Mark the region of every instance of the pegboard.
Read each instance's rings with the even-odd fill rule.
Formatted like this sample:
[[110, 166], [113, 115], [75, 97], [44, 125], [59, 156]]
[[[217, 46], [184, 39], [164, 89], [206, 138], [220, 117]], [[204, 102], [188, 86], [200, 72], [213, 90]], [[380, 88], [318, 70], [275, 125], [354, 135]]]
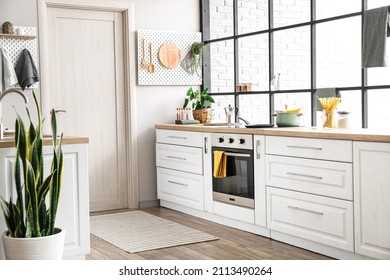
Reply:
[[[201, 41], [201, 32], [184, 32], [168, 31], [146, 30], [138, 30], [137, 47], [137, 55], [138, 59], [137, 63], [138, 75], [138, 85], [202, 85], [202, 78], [195, 74], [189, 73], [182, 65], [187, 54], [189, 53], [192, 43]], [[179, 65], [172, 69], [167, 68], [162, 65], [159, 60], [158, 55], [160, 47], [166, 43], [173, 43], [180, 49], [181, 55], [181, 61]], [[142, 39], [145, 43], [145, 59], [148, 65], [150, 60], [149, 43], [152, 43], [152, 62], [154, 66], [154, 71], [152, 74], [147, 70], [141, 68], [141, 63], [143, 55], [142, 48]]]
[[[30, 39], [8, 38], [4, 38], [0, 36], [0, 46], [6, 50], [8, 55], [14, 66], [15, 66], [18, 60], [23, 49], [28, 49], [32, 56], [34, 60], [36, 66], [38, 67], [37, 60], [37, 38]], [[14, 30], [20, 28], [24, 30], [24, 35], [32, 36], [36, 36], [36, 27], [14, 26]], [[34, 89], [38, 88], [38, 83], [34, 83], [30, 88]]]

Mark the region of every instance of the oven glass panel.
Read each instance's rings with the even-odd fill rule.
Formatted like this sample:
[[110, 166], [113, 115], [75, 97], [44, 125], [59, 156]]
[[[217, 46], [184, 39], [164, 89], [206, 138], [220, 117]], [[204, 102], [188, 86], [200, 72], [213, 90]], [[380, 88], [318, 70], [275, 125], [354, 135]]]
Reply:
[[[251, 157], [231, 156], [227, 156], [227, 177], [223, 178], [217, 178], [213, 177], [213, 191], [216, 192], [235, 196], [253, 199], [254, 198], [253, 173], [253, 162], [252, 151], [245, 150], [227, 149], [223, 149], [225, 152], [239, 154], [248, 155]], [[217, 148], [217, 150], [222, 150], [221, 148]]]

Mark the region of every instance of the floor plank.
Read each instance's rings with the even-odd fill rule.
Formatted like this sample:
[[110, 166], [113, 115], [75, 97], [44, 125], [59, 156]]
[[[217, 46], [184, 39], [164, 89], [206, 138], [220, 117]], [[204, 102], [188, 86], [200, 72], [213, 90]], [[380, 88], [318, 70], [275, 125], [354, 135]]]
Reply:
[[[142, 208], [141, 210], [149, 213], [208, 233], [217, 236], [218, 240], [185, 245], [131, 254], [91, 234], [91, 251], [86, 260], [125, 260], [129, 259], [138, 260], [224, 260], [258, 260], [262, 259], [277, 260], [324, 260], [332, 258], [306, 250], [254, 234], [229, 227], [161, 207]], [[115, 211], [108, 211], [90, 214], [96, 215], [120, 212], [129, 210], [119, 210]]]

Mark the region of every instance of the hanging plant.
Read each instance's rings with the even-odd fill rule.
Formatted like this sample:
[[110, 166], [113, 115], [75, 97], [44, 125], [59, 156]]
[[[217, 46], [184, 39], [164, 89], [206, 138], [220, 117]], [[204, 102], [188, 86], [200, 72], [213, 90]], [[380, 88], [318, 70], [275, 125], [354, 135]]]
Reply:
[[190, 67], [192, 75], [196, 73], [200, 78], [201, 76], [201, 74], [199, 74], [198, 70], [201, 69], [202, 65], [203, 65], [204, 49], [204, 43], [202, 42], [194, 42], [191, 46], [191, 62]]

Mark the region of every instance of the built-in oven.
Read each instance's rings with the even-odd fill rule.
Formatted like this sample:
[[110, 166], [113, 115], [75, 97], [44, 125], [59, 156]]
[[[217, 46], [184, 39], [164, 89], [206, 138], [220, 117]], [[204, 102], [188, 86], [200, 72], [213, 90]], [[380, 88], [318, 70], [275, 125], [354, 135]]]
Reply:
[[[254, 171], [253, 148], [253, 144], [252, 135], [240, 134], [235, 134], [213, 133], [211, 139], [212, 144], [213, 166], [213, 173], [220, 157], [217, 156], [216, 152], [218, 151], [223, 152], [224, 156], [226, 156], [226, 176], [222, 177], [213, 175], [213, 200], [242, 206], [250, 208], [254, 208]], [[218, 160], [215, 162], [216, 156]]]

